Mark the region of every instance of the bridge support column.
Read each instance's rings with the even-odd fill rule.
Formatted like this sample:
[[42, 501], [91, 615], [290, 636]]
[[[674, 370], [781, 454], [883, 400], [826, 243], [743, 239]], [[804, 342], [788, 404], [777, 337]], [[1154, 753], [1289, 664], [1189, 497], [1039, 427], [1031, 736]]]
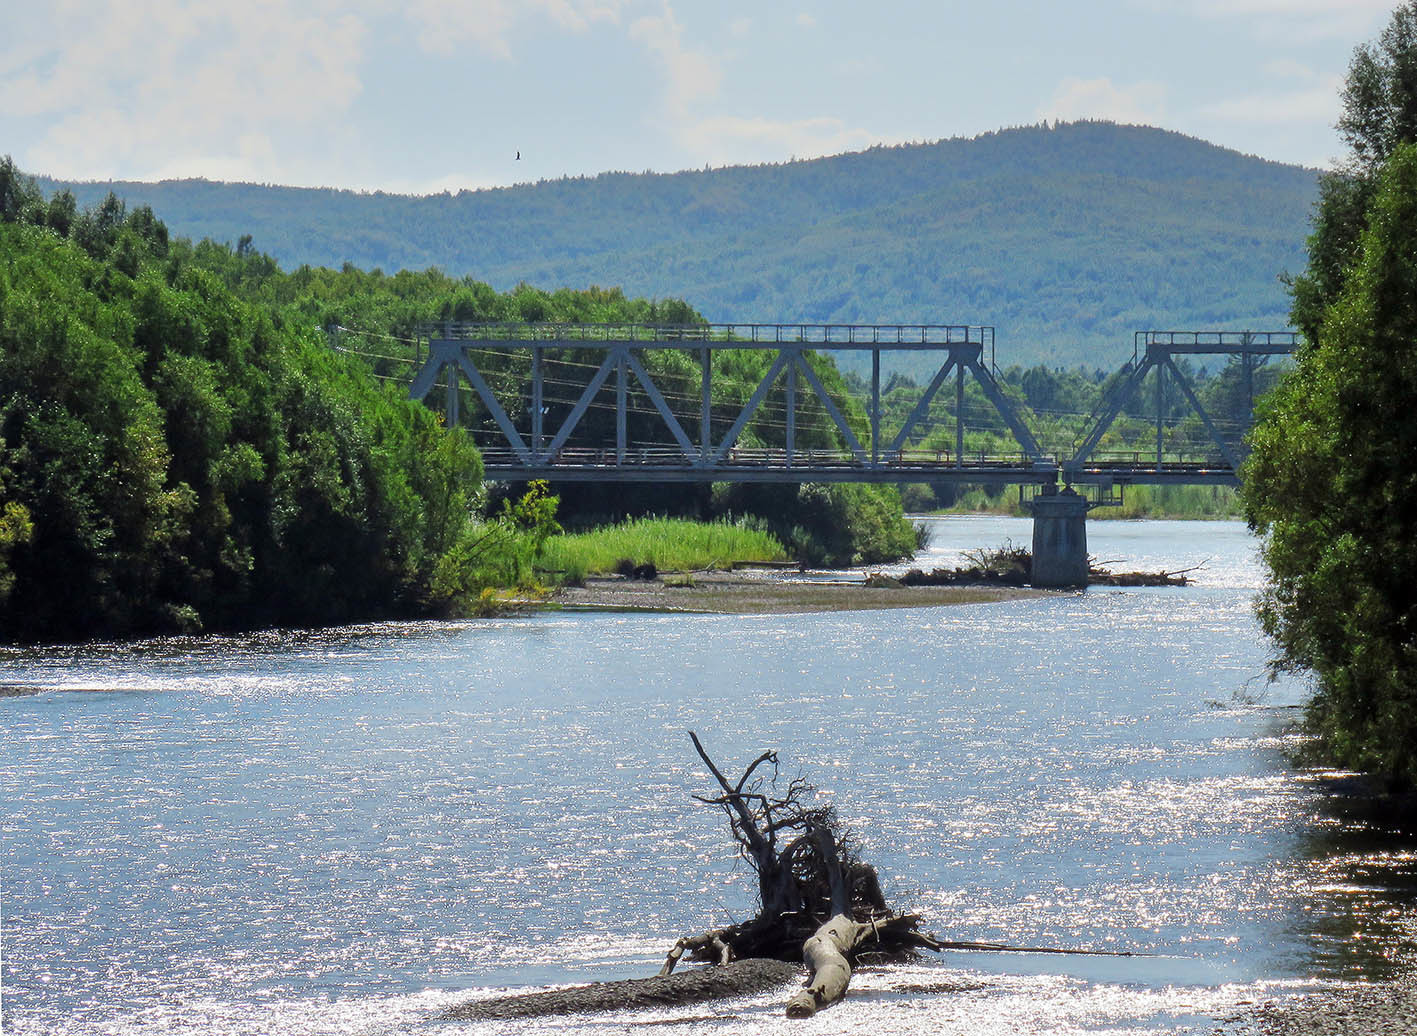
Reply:
[[1086, 586], [1088, 563], [1086, 531], [1087, 500], [1069, 487], [1059, 492], [1056, 485], [1048, 484], [1030, 503], [1033, 519], [1032, 563], [1031, 584], [1036, 587]]

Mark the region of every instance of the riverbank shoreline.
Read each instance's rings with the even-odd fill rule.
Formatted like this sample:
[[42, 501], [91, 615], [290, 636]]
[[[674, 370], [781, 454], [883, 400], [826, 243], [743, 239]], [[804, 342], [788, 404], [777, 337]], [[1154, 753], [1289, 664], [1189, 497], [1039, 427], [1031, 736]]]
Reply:
[[1287, 999], [1260, 1003], [1224, 1021], [1213, 1030], [1215, 1036], [1406, 1036], [1417, 1031], [1417, 973], [1409, 962], [1400, 973], [1389, 979], [1357, 985], [1349, 985]]
[[663, 575], [650, 581], [618, 577], [588, 577], [582, 586], [560, 588], [542, 607], [576, 610], [632, 611], [711, 614], [782, 614], [926, 607], [986, 603], [1045, 596], [1056, 592], [1029, 588], [982, 586], [931, 586], [897, 587], [868, 586], [862, 581], [786, 579], [771, 574], [714, 571]]

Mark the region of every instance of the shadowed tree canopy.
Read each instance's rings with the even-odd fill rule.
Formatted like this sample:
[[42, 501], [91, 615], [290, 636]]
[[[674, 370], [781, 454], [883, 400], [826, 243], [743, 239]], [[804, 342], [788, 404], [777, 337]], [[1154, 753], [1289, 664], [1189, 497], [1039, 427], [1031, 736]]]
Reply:
[[1342, 113], [1336, 125], [1349, 151], [1339, 170], [1319, 177], [1319, 197], [1313, 210], [1307, 269], [1290, 284], [1293, 297], [1292, 322], [1312, 341], [1316, 339], [1326, 308], [1339, 298], [1348, 269], [1357, 262], [1360, 237], [1366, 225], [1380, 168], [1399, 145], [1417, 140], [1417, 0], [1409, 0], [1395, 10], [1387, 27], [1376, 41], [1357, 47], [1341, 93]]
[[1267, 401], [1255, 431], [1244, 483], [1247, 518], [1264, 537], [1263, 555], [1270, 574], [1259, 614], [1280, 651], [1279, 668], [1312, 672], [1316, 688], [1307, 714], [1325, 757], [1340, 766], [1369, 771], [1401, 786], [1417, 783], [1417, 519], [1417, 428], [1411, 413], [1417, 394], [1417, 145], [1400, 142], [1381, 168], [1355, 261], [1347, 270], [1340, 296], [1324, 309], [1321, 323], [1293, 373]]

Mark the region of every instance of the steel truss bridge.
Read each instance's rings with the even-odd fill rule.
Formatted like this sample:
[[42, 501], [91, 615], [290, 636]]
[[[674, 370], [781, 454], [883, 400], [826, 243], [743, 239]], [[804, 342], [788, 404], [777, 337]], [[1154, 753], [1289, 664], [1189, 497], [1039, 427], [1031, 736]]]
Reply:
[[[968, 325], [793, 325], [493, 324], [442, 324], [426, 331], [427, 355], [420, 354], [409, 395], [435, 403], [440, 381], [447, 423], [461, 424], [465, 381], [480, 424], [492, 437], [480, 442], [487, 477], [498, 480], [661, 482], [946, 482], [1001, 485], [1092, 484], [1107, 488], [1129, 484], [1235, 484], [1241, 456], [1203, 407], [1177, 356], [1239, 356], [1252, 408], [1254, 369], [1270, 357], [1294, 352], [1297, 337], [1289, 332], [1137, 332], [1133, 354], [1092, 416], [1077, 448], [1066, 457], [1046, 454], [996, 376], [993, 327]], [[869, 355], [869, 441], [864, 445], [810, 362], [814, 353]], [[887, 442], [881, 438], [881, 354], [924, 354], [934, 372], [903, 424]], [[1157, 446], [1154, 454], [1106, 455], [1097, 447], [1155, 371]], [[1178, 457], [1162, 449], [1166, 378], [1175, 382], [1212, 439], [1205, 456]], [[746, 350], [771, 353], [768, 369], [744, 403], [713, 401], [714, 353]], [[965, 383], [973, 377], [989, 407], [1013, 436], [1018, 451], [989, 455], [965, 450]], [[925, 449], [916, 441], [930, 425], [930, 410], [953, 375], [955, 449]], [[682, 352], [671, 384], [653, 379], [641, 358], [645, 349]], [[781, 444], [763, 449], [738, 445], [746, 428], [770, 425]]]

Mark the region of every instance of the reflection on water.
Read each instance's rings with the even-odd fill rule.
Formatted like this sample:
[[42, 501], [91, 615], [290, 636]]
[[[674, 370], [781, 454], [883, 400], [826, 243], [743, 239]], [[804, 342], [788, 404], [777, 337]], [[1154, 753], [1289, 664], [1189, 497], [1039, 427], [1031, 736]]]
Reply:
[[1309, 871], [1308, 893], [1293, 921], [1290, 937], [1307, 948], [1305, 964], [1318, 974], [1352, 980], [1382, 979], [1409, 963], [1417, 932], [1413, 908], [1417, 901], [1417, 840], [1411, 801], [1372, 796], [1362, 781], [1340, 775], [1315, 773], [1306, 777], [1316, 795], [1312, 820], [1302, 829], [1296, 850]]
[[[913, 966], [863, 972], [849, 1002], [791, 1031], [1164, 1032], [1202, 1028], [1241, 1001], [1378, 971], [1412, 892], [1413, 857], [1377, 835], [1369, 819], [1333, 815], [1318, 784], [1286, 768], [1299, 687], [1263, 684], [1265, 650], [1249, 610], [1258, 575], [1245, 531], [1233, 523], [1093, 523], [1092, 553], [1174, 570], [1210, 558], [1196, 588], [1091, 591], [983, 606], [797, 616], [538, 615], [472, 623], [429, 623], [0, 653], [0, 683], [39, 691], [0, 700], [4, 1024], [7, 1032], [362, 1033], [420, 1029], [437, 1010], [490, 987], [650, 974], [676, 936], [749, 913], [751, 885], [715, 815], [690, 800], [706, 783], [683, 731], [695, 728], [725, 763], [779, 747], [789, 774], [806, 773], [836, 802], [901, 903], [916, 905], [944, 937], [1147, 952], [1132, 958], [949, 953]], [[679, 1012], [518, 1024], [564, 1031], [777, 1031], [782, 996]], [[1026, 523], [973, 518], [939, 523], [931, 555], [1026, 537]]]

